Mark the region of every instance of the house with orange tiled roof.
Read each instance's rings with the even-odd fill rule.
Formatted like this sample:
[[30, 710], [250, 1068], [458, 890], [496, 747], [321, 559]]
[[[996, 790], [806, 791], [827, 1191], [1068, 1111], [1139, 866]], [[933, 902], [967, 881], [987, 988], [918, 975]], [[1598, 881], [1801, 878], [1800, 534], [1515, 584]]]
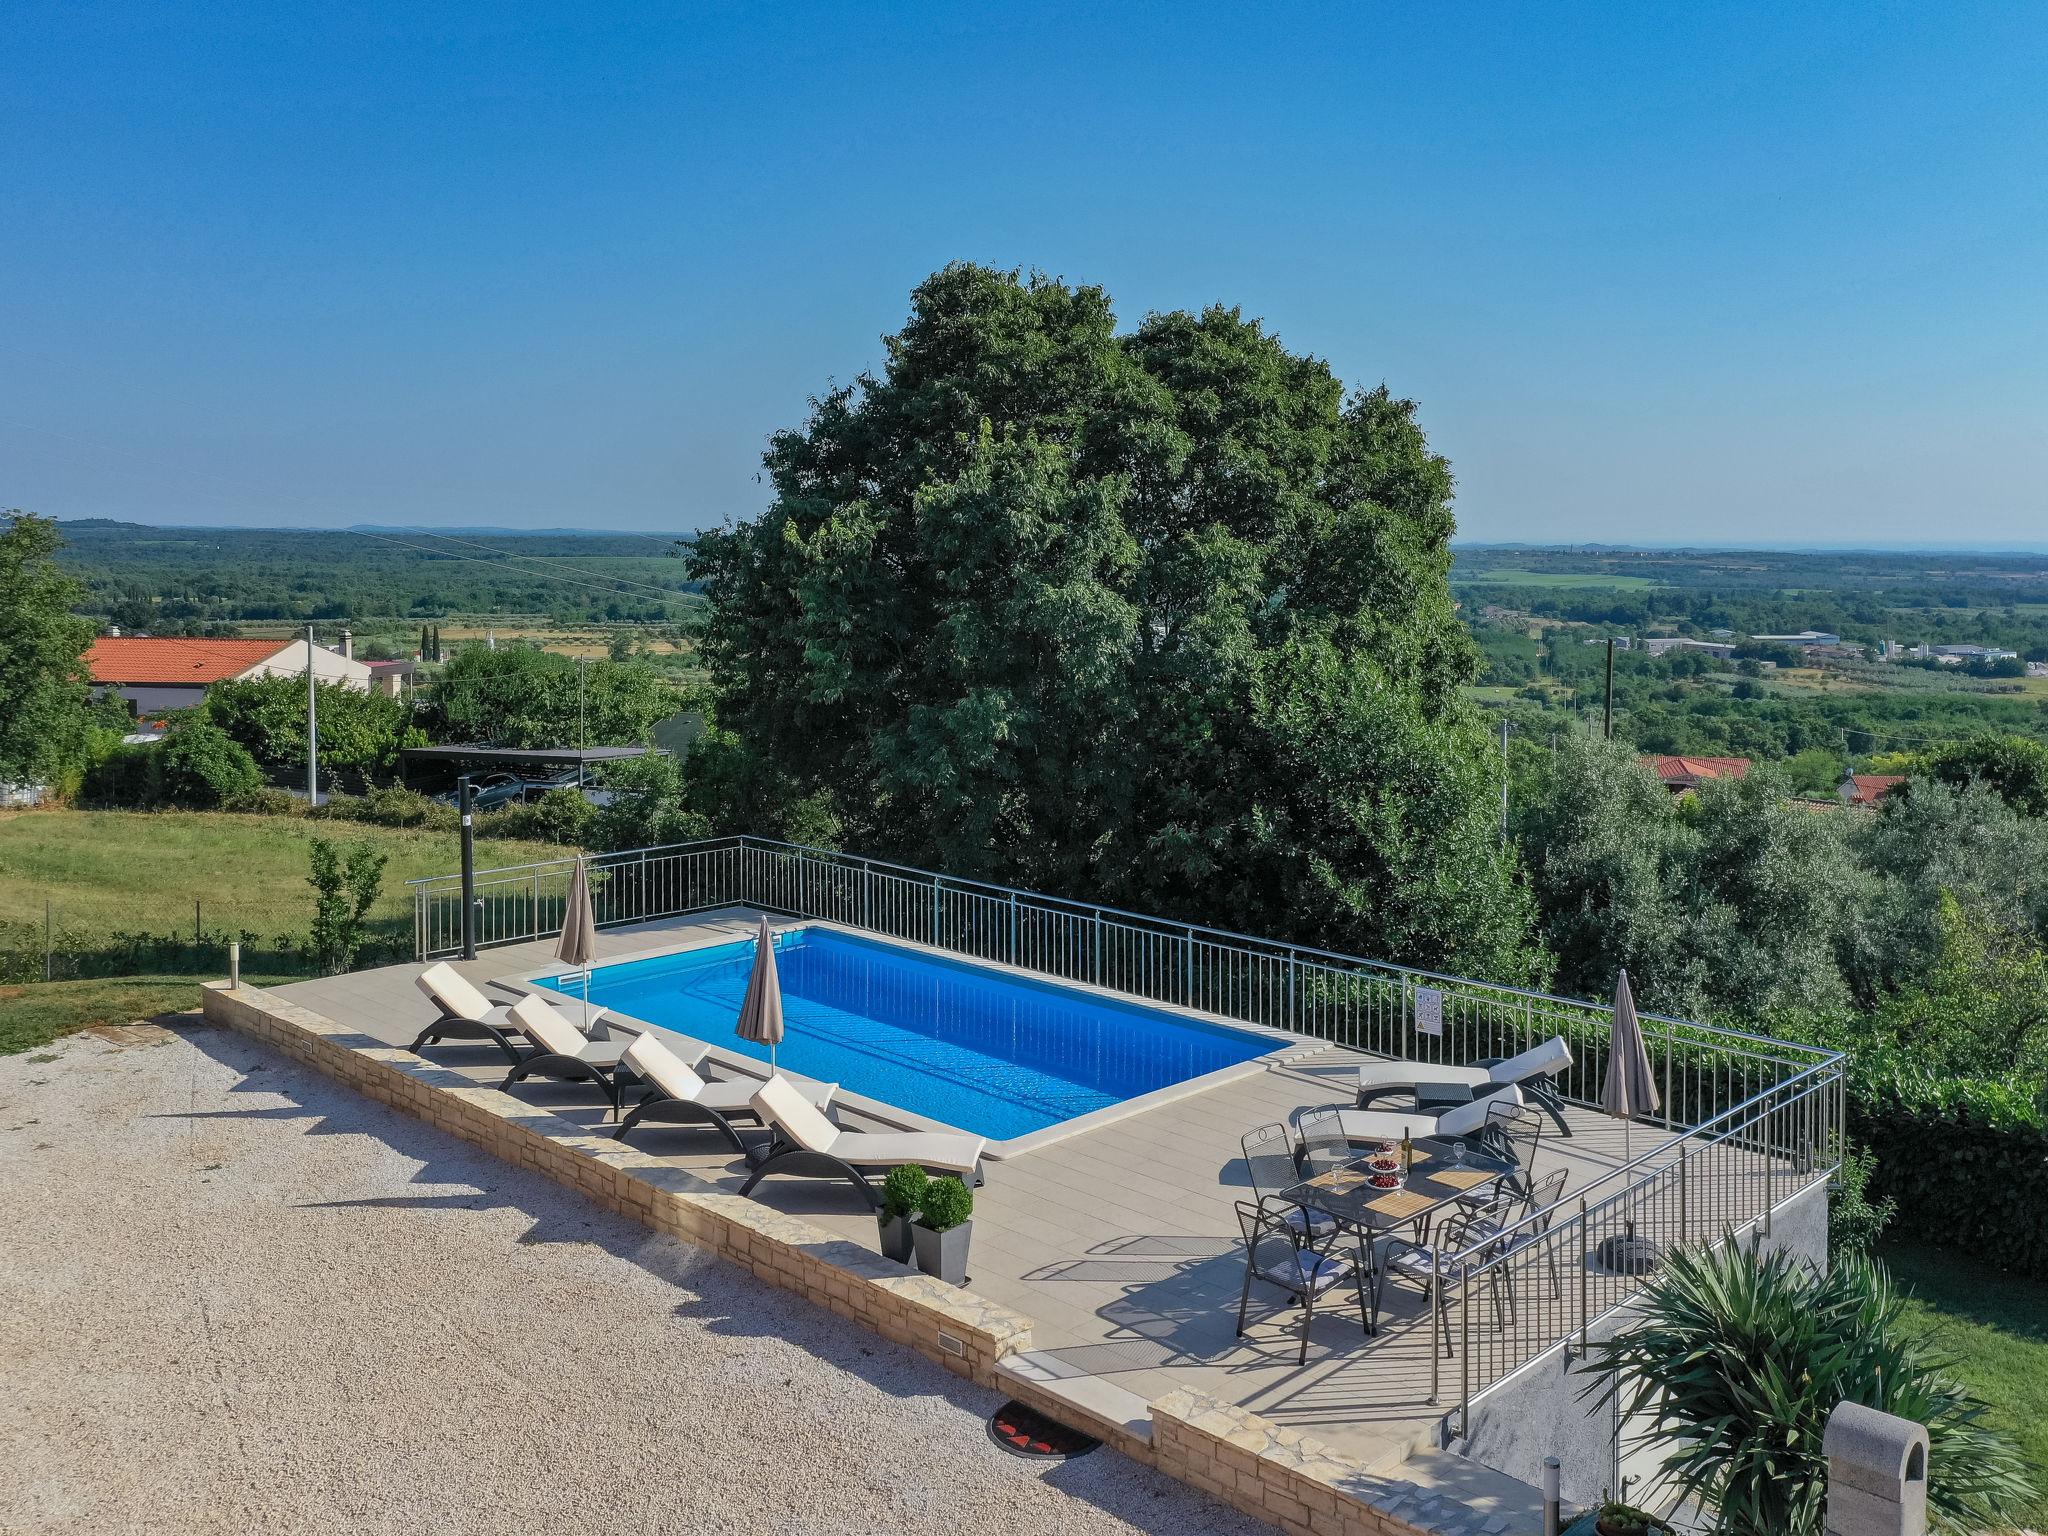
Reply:
[[309, 665], [318, 681], [365, 689], [371, 686], [372, 668], [353, 657], [352, 637], [345, 630], [341, 649], [332, 650], [301, 638], [289, 641], [107, 635], [97, 638], [82, 658], [95, 686], [120, 693], [142, 716], [194, 707], [203, 701], [207, 688], [215, 682], [281, 675], [304, 677]]
[[1839, 797], [1843, 804], [1855, 807], [1874, 807], [1885, 797], [1906, 781], [1907, 776], [1900, 774], [1850, 774], [1844, 778], [1839, 790]]
[[1640, 759], [1675, 796], [1698, 789], [1701, 783], [1714, 779], [1745, 777], [1753, 760], [1743, 757], [1671, 755], [1645, 755]]

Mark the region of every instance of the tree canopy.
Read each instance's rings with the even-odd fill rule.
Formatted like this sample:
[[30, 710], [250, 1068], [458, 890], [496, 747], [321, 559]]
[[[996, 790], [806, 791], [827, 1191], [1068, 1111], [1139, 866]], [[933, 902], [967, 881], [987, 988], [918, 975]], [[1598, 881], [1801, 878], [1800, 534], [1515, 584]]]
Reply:
[[62, 540], [53, 521], [13, 510], [0, 530], [0, 782], [51, 783], [80, 760], [92, 723], [87, 683], [81, 657], [94, 636], [93, 626], [70, 612], [81, 590], [53, 561]]
[[654, 724], [681, 709], [681, 692], [651, 666], [635, 662], [590, 662], [579, 667], [577, 659], [526, 644], [487, 646], [472, 643], [457, 651], [434, 686], [426, 714], [427, 729], [439, 739], [514, 747], [574, 747], [582, 741], [592, 746], [645, 744]]
[[1349, 394], [1321, 360], [1296, 354], [1233, 308], [1150, 316], [1122, 335], [1103, 289], [955, 264], [920, 285], [882, 371], [816, 398], [805, 426], [776, 435], [765, 457], [775, 501], [758, 520], [701, 538], [693, 562], [713, 604], [703, 638], [721, 724], [703, 768], [729, 824], [826, 836], [942, 868], [1504, 978], [1533, 974], [1527, 896], [1494, 833], [1500, 765], [1457, 699], [1477, 660], [1448, 592], [1451, 470], [1428, 446], [1411, 404], [1379, 388]]

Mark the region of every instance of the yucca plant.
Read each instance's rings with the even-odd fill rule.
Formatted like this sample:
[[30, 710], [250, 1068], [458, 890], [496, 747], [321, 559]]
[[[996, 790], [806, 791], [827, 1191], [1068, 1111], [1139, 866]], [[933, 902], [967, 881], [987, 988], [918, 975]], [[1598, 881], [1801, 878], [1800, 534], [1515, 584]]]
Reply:
[[1597, 1378], [1585, 1388], [1603, 1405], [1618, 1399], [1625, 1419], [1647, 1415], [1646, 1443], [1666, 1450], [1662, 1468], [1677, 1491], [1711, 1512], [1721, 1536], [1820, 1536], [1827, 1488], [1821, 1436], [1836, 1404], [1849, 1399], [1926, 1425], [1930, 1435], [1929, 1507], [1939, 1530], [1969, 1533], [1993, 1524], [2032, 1495], [2023, 1464], [2011, 1442], [1982, 1423], [1983, 1409], [1901, 1325], [1901, 1301], [1883, 1267], [1863, 1258], [1845, 1258], [1824, 1274], [1788, 1254], [1732, 1244], [1674, 1252], [1637, 1297], [1642, 1319], [1608, 1341], [1593, 1344], [1584, 1369]]

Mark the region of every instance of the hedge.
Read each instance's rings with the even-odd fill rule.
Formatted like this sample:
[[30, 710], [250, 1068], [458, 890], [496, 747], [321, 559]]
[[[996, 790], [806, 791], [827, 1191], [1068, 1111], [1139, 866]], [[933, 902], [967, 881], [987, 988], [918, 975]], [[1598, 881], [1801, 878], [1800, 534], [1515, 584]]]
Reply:
[[1893, 1230], [1936, 1245], [1968, 1252], [1991, 1264], [2038, 1278], [2048, 1278], [2048, 1116], [2035, 1093], [1995, 1080], [1948, 1078], [1884, 1045], [1863, 1045], [1852, 1059], [1849, 1103], [1851, 1136], [1877, 1153], [1878, 1167], [1871, 1183], [1872, 1198], [1895, 1198], [1899, 1209]]

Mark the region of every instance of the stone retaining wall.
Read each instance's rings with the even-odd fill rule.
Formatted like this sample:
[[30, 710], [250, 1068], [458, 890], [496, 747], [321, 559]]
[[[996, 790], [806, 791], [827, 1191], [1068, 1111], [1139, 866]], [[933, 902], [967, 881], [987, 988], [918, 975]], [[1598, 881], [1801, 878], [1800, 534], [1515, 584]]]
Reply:
[[1193, 1391], [1176, 1390], [1149, 1404], [1149, 1418], [1094, 1403], [1081, 1385], [1035, 1380], [998, 1365], [1031, 1350], [1030, 1318], [905, 1268], [860, 1245], [732, 1194], [683, 1170], [552, 1114], [256, 988], [214, 984], [204, 989], [204, 1014], [377, 1100], [579, 1192], [605, 1208], [710, 1251], [983, 1385], [1016, 1395], [1136, 1459], [1296, 1536], [1470, 1536], [1504, 1529], [1508, 1522], [1389, 1475], [1371, 1475], [1296, 1432]]

